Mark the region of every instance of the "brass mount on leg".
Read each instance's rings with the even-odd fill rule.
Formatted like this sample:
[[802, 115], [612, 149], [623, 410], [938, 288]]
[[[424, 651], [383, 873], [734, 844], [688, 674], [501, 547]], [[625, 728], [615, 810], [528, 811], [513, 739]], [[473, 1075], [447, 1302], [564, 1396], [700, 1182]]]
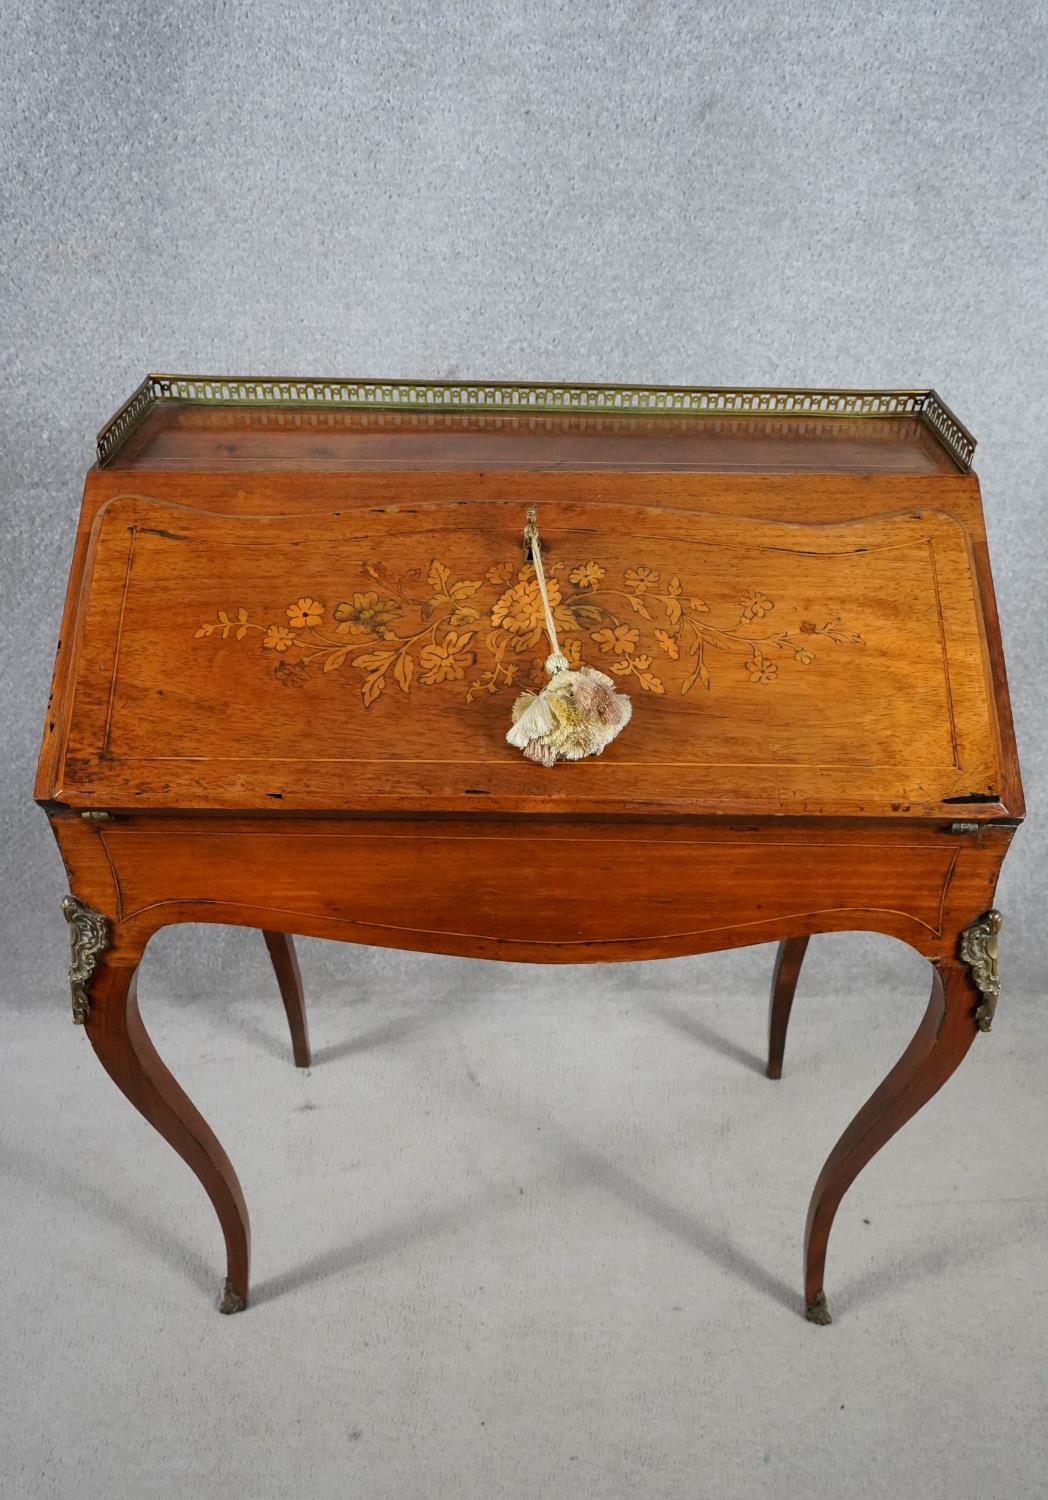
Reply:
[[985, 997], [974, 1014], [979, 1031], [989, 1032], [1001, 990], [998, 968], [998, 938], [1002, 925], [1002, 915], [998, 910], [992, 909], [962, 932], [960, 942], [960, 960], [970, 967], [972, 981]]
[[90, 1003], [87, 988], [101, 954], [108, 944], [109, 937], [107, 918], [70, 894], [64, 897], [61, 904], [62, 912], [69, 925], [71, 948], [71, 956], [68, 975], [71, 993], [73, 1023], [84, 1025], [87, 1019]]

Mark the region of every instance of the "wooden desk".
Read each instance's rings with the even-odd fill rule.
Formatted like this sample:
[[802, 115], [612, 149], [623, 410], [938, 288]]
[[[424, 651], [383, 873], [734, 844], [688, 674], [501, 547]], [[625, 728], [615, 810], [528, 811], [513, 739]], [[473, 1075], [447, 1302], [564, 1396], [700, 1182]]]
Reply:
[[[135, 977], [149, 937], [169, 923], [206, 921], [256, 926], [267, 934], [300, 1066], [310, 1057], [291, 933], [449, 954], [553, 963], [659, 958], [778, 940], [767, 1073], [779, 1077], [789, 1010], [809, 935], [848, 928], [890, 933], [931, 960], [931, 1000], [911, 1043], [830, 1155], [812, 1195], [805, 1244], [805, 1308], [813, 1322], [830, 1321], [822, 1283], [827, 1240], [841, 1197], [875, 1151], [943, 1085], [992, 1016], [998, 993], [994, 887], [1023, 805], [971, 438], [933, 393], [734, 392], [150, 377], [99, 437], [99, 461], [87, 478], [37, 784], [69, 873], [73, 1008], [109, 1075], [196, 1172], [222, 1222], [227, 1254], [224, 1312], [248, 1303], [249, 1216], [227, 1154], [154, 1050], [137, 1009]], [[521, 536], [527, 507], [536, 504], [562, 647], [609, 671], [633, 700], [633, 721], [600, 758], [541, 768], [504, 742], [516, 692], [542, 683], [542, 612]]]

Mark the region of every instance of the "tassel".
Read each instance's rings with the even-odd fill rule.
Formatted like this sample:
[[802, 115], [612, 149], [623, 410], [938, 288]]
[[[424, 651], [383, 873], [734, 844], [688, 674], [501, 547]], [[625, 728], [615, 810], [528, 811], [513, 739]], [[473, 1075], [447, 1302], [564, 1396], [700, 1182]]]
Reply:
[[528, 510], [524, 537], [535, 570], [551, 651], [544, 665], [550, 680], [539, 694], [524, 692], [517, 698], [512, 711], [513, 724], [506, 736], [508, 743], [521, 750], [527, 759], [548, 767], [558, 760], [576, 760], [601, 753], [629, 721], [632, 711], [629, 697], [617, 692], [613, 680], [596, 669], [582, 666], [574, 670], [560, 651], [542, 563], [535, 507]]

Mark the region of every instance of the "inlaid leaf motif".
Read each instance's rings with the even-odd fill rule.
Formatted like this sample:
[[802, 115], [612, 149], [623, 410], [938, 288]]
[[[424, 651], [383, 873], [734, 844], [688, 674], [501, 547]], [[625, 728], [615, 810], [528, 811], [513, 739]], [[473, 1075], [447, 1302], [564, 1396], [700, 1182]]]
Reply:
[[[393, 658], [393, 652], [380, 650], [362, 652], [353, 658], [353, 666], [383, 671], [389, 665]], [[344, 658], [347, 652], [343, 651], [339, 654]]]
[[431, 564], [427, 576], [427, 580], [432, 588], [440, 592], [444, 592], [450, 575], [450, 570], [438, 561], [434, 560]]
[[481, 589], [483, 583], [479, 581], [462, 581], [452, 584], [447, 591], [450, 597], [457, 600], [461, 600], [470, 597]]
[[681, 687], [681, 694], [686, 695], [698, 680], [708, 691], [711, 685], [710, 675], [705, 665], [702, 652], [700, 651], [694, 669], [684, 681]]
[[395, 679], [404, 692], [409, 691], [414, 671], [414, 660], [410, 654], [403, 652], [398, 656], [394, 670]]
[[386, 687], [384, 674], [378, 673], [366, 679], [362, 689], [362, 698], [364, 707], [369, 707]]

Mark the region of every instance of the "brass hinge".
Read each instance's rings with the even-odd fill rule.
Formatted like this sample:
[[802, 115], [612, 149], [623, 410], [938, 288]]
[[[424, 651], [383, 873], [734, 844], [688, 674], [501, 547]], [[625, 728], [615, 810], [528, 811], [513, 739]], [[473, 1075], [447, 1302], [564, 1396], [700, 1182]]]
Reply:
[[948, 832], [953, 835], [969, 835], [978, 833], [982, 825], [978, 823], [970, 821], [957, 821], [949, 825]]
[[112, 821], [114, 815], [108, 811], [102, 810], [84, 810], [80, 815], [83, 820], [92, 823], [98, 823]]

